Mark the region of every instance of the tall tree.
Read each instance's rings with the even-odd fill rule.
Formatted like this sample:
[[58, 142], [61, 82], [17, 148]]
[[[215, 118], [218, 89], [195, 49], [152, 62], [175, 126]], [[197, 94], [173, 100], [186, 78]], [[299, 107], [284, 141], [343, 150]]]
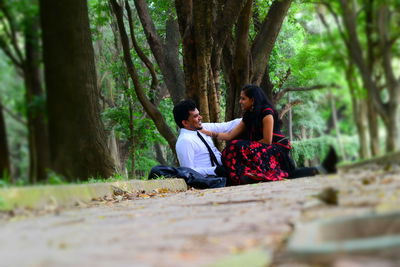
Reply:
[[231, 119], [239, 114], [239, 108], [236, 104], [241, 88], [248, 83], [261, 84], [267, 67], [269, 58], [285, 17], [292, 1], [288, 0], [277, 0], [273, 1], [265, 18], [257, 27], [258, 31], [253, 42], [249, 37], [253, 7], [256, 1], [248, 0], [233, 0], [208, 2], [199, 0], [175, 0], [175, 4], [183, 43], [184, 66], [187, 96], [197, 100], [206, 120], [216, 121], [220, 119], [220, 73], [222, 69], [227, 85], [227, 98], [226, 119]]
[[[27, 121], [29, 144], [29, 179], [31, 183], [45, 180], [47, 176], [46, 169], [50, 168], [50, 162], [48, 136], [48, 131], [46, 121], [46, 116], [44, 106], [44, 96], [42, 86], [40, 66], [41, 62], [39, 32], [39, 23], [37, 6], [31, 7], [31, 3], [24, 2], [16, 7], [11, 5], [7, 5], [5, 1], [0, 1], [0, 11], [1, 23], [3, 27], [3, 32], [0, 36], [0, 47], [9, 58], [14, 65], [17, 71], [23, 78], [26, 90], [25, 95], [25, 102], [27, 113]], [[23, 16], [17, 16], [15, 15], [23, 12]]]
[[7, 138], [5, 122], [3, 112], [3, 107], [1, 103], [0, 104], [0, 156], [0, 177], [10, 175], [10, 169], [9, 154]]
[[69, 1], [65, 0], [58, 1], [40, 0], [40, 14], [43, 33], [43, 43], [46, 87], [47, 93], [47, 105], [49, 124], [50, 144], [53, 170], [65, 176], [70, 180], [81, 179], [87, 179], [92, 176], [108, 177], [114, 173], [114, 163], [111, 158], [107, 145], [106, 136], [100, 117], [99, 93], [96, 82], [96, 73], [94, 59], [94, 54], [89, 26], [88, 10], [86, 1], [74, 0]]
[[[368, 5], [366, 17], [372, 8], [375, 19], [366, 23], [375, 23], [376, 26], [369, 29], [368, 33], [375, 37], [376, 47], [369, 53], [376, 53], [380, 55], [379, 65], [375, 64], [372, 69], [366, 57], [362, 52], [364, 50], [362, 44], [360, 34], [357, 30], [358, 14], [360, 7], [356, 1], [348, 1], [340, 0], [340, 5], [344, 28], [345, 28], [347, 45], [352, 60], [358, 69], [364, 86], [367, 90], [372, 102], [374, 110], [379, 114], [383, 121], [387, 132], [386, 145], [387, 152], [400, 149], [399, 132], [400, 110], [400, 78], [396, 77], [393, 65], [395, 46], [400, 36], [396, 33], [396, 27], [393, 16], [396, 11], [390, 1], [385, 1], [376, 3], [372, 0], [365, 0], [360, 3]], [[389, 99], [386, 100], [381, 91], [382, 89], [386, 91]], [[380, 77], [382, 73], [382, 79], [376, 79], [375, 77]], [[372, 45], [369, 41], [367, 44]]]
[[[321, 5], [316, 5], [316, 11], [320, 20], [325, 28], [330, 50], [333, 48], [334, 54], [332, 55], [338, 63], [339, 68], [341, 68], [345, 74], [348, 87], [351, 95], [353, 116], [357, 129], [360, 147], [359, 154], [360, 158], [369, 158], [371, 154], [369, 148], [370, 144], [373, 148], [377, 148], [379, 144], [375, 141], [368, 143], [369, 136], [374, 136], [374, 134], [369, 135], [370, 132], [375, 133], [375, 129], [374, 125], [368, 126], [368, 116], [370, 120], [377, 117], [376, 112], [368, 112], [368, 101], [365, 90], [360, 85], [356, 70], [353, 62], [350, 58], [349, 52], [343, 44], [344, 36], [343, 32], [339, 32], [335, 31], [336, 35], [334, 37], [333, 27], [327, 21], [323, 6]], [[377, 149], [372, 149], [372, 155], [377, 155], [378, 153]], [[376, 141], [376, 138], [372, 139]]]
[[[140, 20], [150, 48], [164, 78], [165, 83], [175, 105], [184, 98], [185, 90], [184, 76], [179, 59], [179, 44], [180, 38], [178, 24], [171, 14], [168, 18], [165, 24], [165, 28], [166, 32], [165, 39], [161, 38], [157, 31], [149, 11], [148, 4], [143, 0], [134, 0], [137, 13]], [[125, 1], [125, 5], [127, 8], [127, 12], [130, 12], [130, 8], [127, 1]], [[137, 46], [133, 43], [136, 51], [138, 51]], [[144, 61], [148, 67], [148, 61], [144, 60]], [[143, 61], [143, 59], [139, 51], [139, 55]], [[168, 13], [172, 13], [169, 9]]]

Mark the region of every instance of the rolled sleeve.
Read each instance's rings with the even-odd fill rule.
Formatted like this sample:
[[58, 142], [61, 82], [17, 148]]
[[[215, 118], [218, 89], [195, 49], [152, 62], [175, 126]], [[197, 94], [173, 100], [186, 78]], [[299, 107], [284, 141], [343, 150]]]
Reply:
[[241, 118], [237, 118], [237, 119], [226, 122], [218, 123], [204, 123], [202, 124], [205, 129], [210, 131], [222, 133], [223, 132], [229, 132], [235, 128], [242, 120]]

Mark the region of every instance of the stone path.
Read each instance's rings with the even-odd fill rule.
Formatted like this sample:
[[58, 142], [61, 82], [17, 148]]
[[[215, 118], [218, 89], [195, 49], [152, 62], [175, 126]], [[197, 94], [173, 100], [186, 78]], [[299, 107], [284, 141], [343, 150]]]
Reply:
[[[15, 218], [0, 221], [0, 266], [201, 266], [220, 263], [227, 257], [258, 249], [262, 255], [278, 255], [272, 262], [272, 266], [298, 266], [279, 258], [279, 254], [296, 222], [349, 214], [353, 215], [374, 211], [382, 212], [400, 209], [400, 170], [395, 168], [382, 171], [366, 170], [333, 176], [325, 176], [219, 189], [195, 190], [173, 194], [160, 194], [151, 198], [140, 198], [116, 203], [108, 202], [65, 211], [59, 213], [22, 219]], [[327, 186], [339, 190], [339, 205], [335, 206], [325, 204], [314, 196], [323, 191]], [[338, 259], [335, 266], [349, 266], [355, 262]], [[258, 262], [264, 264], [268, 261], [266, 257]]]

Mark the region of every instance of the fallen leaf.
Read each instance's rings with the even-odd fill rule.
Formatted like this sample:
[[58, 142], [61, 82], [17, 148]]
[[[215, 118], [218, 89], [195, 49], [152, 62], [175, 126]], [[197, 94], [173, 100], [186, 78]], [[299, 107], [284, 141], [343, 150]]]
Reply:
[[329, 205], [338, 205], [338, 190], [332, 187], [328, 187], [324, 189], [318, 194], [313, 196], [316, 198], [325, 203]]
[[169, 189], [165, 188], [158, 188], [154, 190], [156, 194], [157, 193], [169, 193]]

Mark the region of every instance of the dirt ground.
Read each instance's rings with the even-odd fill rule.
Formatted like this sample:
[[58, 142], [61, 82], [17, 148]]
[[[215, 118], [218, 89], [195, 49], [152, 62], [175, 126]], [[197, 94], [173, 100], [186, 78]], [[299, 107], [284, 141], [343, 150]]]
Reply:
[[[244, 266], [311, 266], [310, 264], [297, 262], [283, 257], [287, 241], [297, 223], [312, 221], [322, 218], [328, 218], [377, 212], [400, 211], [400, 167], [390, 165], [355, 169], [350, 172], [329, 176], [321, 176], [276, 182], [205, 190], [191, 190], [181, 193], [157, 192], [153, 194], [140, 194], [133, 196], [121, 196], [95, 201], [88, 205], [81, 203], [80, 207], [65, 210], [53, 207], [40, 211], [16, 211], [11, 214], [2, 214], [0, 221], [0, 266], [209, 266]], [[396, 266], [400, 261], [381, 258], [372, 254], [365, 257], [338, 257], [330, 263], [334, 266]]]

